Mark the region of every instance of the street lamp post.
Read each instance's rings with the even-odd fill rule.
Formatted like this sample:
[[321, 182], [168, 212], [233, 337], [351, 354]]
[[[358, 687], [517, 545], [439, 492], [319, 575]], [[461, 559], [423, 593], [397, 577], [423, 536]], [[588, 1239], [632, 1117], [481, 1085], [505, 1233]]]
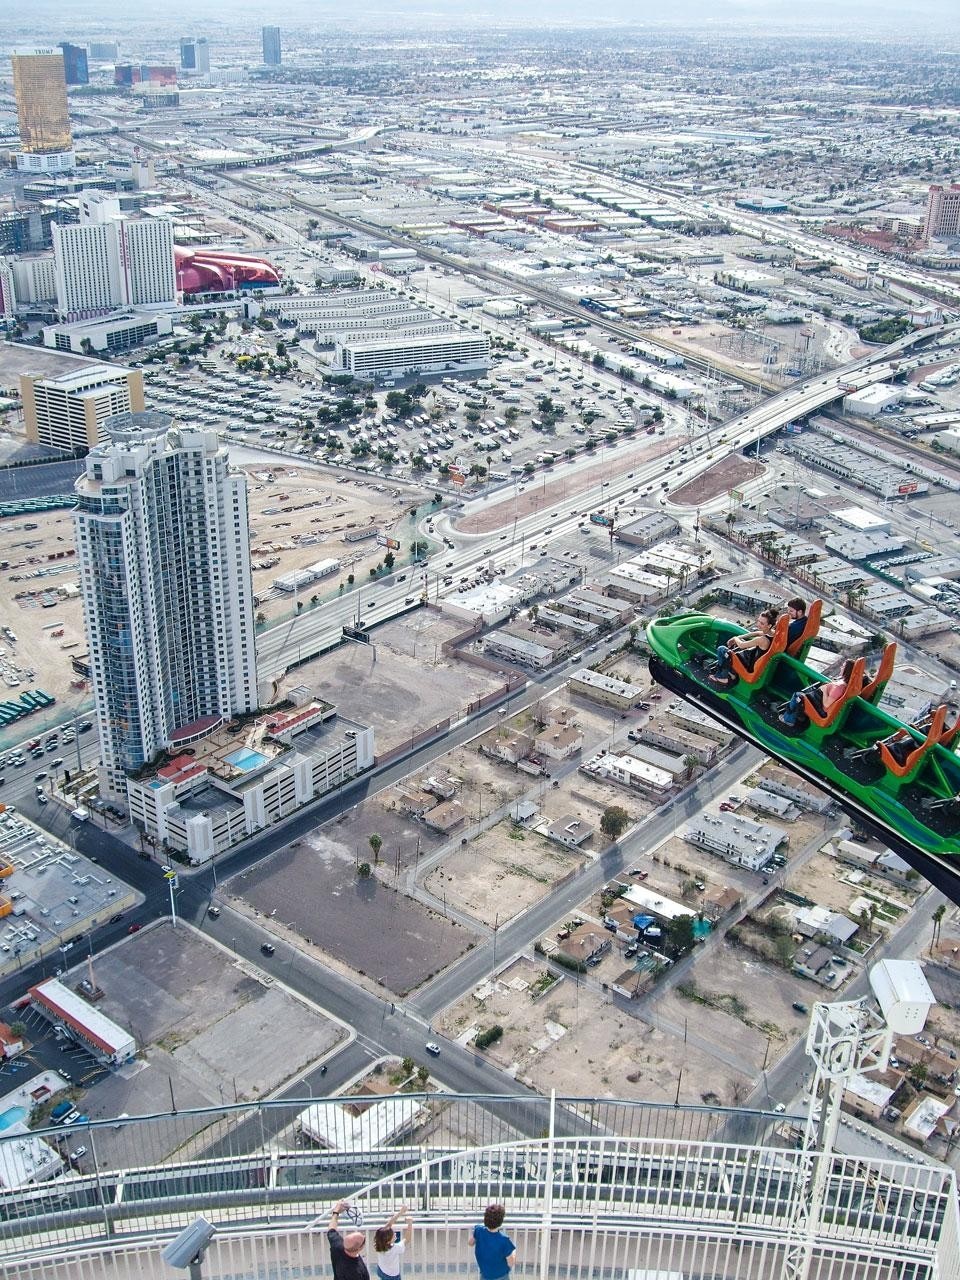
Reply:
[[166, 865], [161, 868], [168, 885], [170, 901], [171, 924], [175, 928], [177, 923], [175, 899], [174, 892], [178, 885], [178, 874], [170, 865]]

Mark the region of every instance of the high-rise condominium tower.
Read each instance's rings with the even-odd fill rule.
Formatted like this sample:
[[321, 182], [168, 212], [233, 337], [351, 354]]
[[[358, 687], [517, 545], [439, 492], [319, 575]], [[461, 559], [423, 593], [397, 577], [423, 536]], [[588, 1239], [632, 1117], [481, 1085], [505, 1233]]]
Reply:
[[927, 209], [924, 230], [924, 239], [927, 244], [931, 238], [940, 237], [952, 238], [960, 235], [960, 184], [951, 184], [950, 186], [936, 185], [929, 186]]
[[257, 709], [255, 634], [245, 478], [229, 470], [228, 457], [214, 432], [174, 424], [167, 414], [148, 412], [117, 415], [104, 423], [106, 440], [88, 453], [85, 474], [77, 480], [76, 537], [92, 678], [103, 753], [104, 783], [124, 795], [124, 776], [154, 758], [161, 749], [191, 741], [236, 714]]
[[277, 66], [281, 64], [281, 51], [280, 28], [276, 26], [263, 26], [262, 33], [263, 64], [270, 66]]
[[18, 167], [30, 171], [49, 172], [74, 168], [75, 163], [67, 102], [63, 51], [55, 47], [15, 49], [11, 56], [14, 92], [22, 150], [17, 157]]
[[201, 75], [208, 75], [210, 71], [209, 41], [204, 37], [196, 38], [180, 38], [180, 66], [182, 71], [191, 72]]
[[77, 45], [67, 42], [61, 42], [59, 46], [63, 54], [65, 81], [67, 85], [84, 85], [89, 83], [88, 54], [86, 47]]

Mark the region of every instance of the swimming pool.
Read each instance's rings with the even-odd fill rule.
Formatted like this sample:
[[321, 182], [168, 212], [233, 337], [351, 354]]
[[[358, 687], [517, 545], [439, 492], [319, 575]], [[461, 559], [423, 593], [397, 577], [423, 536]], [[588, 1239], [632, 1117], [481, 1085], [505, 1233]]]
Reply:
[[250, 771], [267, 762], [268, 757], [260, 752], [244, 747], [234, 751], [224, 757], [226, 762], [244, 772]]
[[23, 1107], [19, 1106], [13, 1106], [8, 1108], [0, 1114], [0, 1130], [6, 1129], [18, 1121], [26, 1120], [29, 1115], [29, 1111]]

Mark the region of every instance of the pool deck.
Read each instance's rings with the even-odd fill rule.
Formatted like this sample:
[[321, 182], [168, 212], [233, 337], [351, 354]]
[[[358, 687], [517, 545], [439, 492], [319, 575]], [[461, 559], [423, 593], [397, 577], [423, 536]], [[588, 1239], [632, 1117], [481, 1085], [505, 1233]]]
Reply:
[[0, 1097], [0, 1116], [12, 1107], [22, 1107], [29, 1113], [33, 1107], [46, 1101], [53, 1095], [69, 1087], [68, 1082], [56, 1072], [46, 1070], [29, 1075], [33, 1065], [28, 1063], [26, 1071], [22, 1072], [23, 1082], [14, 1089]]

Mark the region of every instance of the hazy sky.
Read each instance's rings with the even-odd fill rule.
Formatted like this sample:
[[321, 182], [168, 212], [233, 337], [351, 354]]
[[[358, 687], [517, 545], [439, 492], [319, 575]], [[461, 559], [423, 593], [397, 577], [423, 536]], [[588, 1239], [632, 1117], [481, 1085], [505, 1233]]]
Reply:
[[348, 5], [342, 0], [160, 0], [70, 0], [32, 0], [20, 7], [14, 0], [0, 0], [0, 6], [18, 26], [81, 30], [95, 25], [122, 30], [141, 21], [155, 27], [181, 24], [184, 19], [257, 24], [271, 22], [308, 26], [340, 21], [347, 25], [393, 26], [402, 16], [407, 26], [444, 24], [482, 25], [486, 22], [531, 25], [616, 23], [670, 25], [692, 22], [713, 26], [740, 25], [772, 35], [780, 28], [814, 27], [833, 31], [846, 26], [852, 33], [899, 26], [914, 30], [939, 29], [956, 34], [959, 0], [816, 0], [800, 5], [794, 0], [673, 0], [666, 6], [662, 0], [527, 0], [522, 5], [513, 0], [360, 0]]

